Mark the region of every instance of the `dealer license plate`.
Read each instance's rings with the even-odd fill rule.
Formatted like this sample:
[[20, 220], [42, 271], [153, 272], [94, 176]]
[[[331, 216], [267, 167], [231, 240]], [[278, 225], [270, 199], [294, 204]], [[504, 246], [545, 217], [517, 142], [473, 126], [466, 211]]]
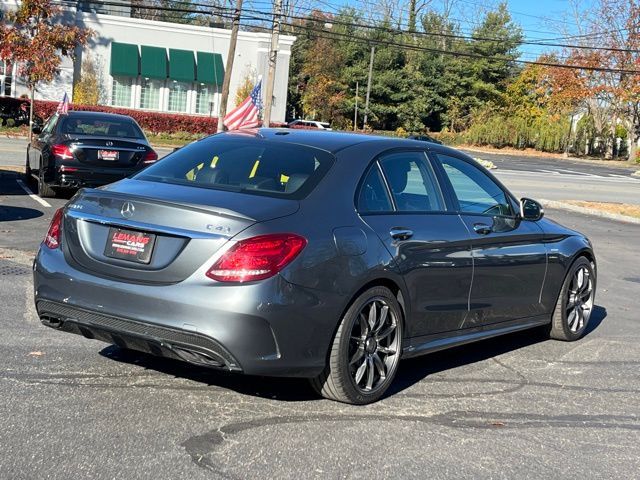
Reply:
[[150, 263], [151, 257], [156, 239], [156, 235], [132, 230], [110, 227], [104, 252], [105, 256], [113, 258], [121, 259], [137, 263], [146, 264]]
[[114, 161], [118, 160], [119, 156], [119, 152], [117, 151], [103, 150], [98, 150], [98, 159], [101, 160]]

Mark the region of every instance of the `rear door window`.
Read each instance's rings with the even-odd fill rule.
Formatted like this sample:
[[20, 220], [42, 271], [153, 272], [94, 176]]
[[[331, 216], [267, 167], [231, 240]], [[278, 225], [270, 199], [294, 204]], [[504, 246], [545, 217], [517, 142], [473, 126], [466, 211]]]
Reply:
[[236, 191], [246, 193], [282, 197], [301, 198], [307, 195], [317, 184], [333, 163], [334, 159], [333, 155], [323, 150], [305, 146], [271, 141], [242, 134], [234, 135], [212, 136], [186, 146], [172, 153], [156, 164], [149, 167], [135, 177], [140, 180], [189, 185], [196, 187]]
[[424, 153], [412, 151], [387, 154], [380, 159], [380, 164], [383, 170], [397, 210], [404, 212], [436, 212], [445, 210], [444, 203], [434, 174]]
[[388, 192], [378, 166], [376, 162], [370, 169], [361, 185], [358, 197], [357, 205], [358, 211], [362, 214], [381, 212], [393, 212], [393, 206], [389, 197]]

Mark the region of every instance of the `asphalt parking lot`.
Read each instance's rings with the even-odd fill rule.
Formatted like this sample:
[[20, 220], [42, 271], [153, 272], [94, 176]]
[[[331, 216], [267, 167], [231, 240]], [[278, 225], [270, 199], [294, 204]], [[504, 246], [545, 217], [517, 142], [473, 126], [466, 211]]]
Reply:
[[390, 478], [640, 478], [640, 318], [640, 261], [637, 256], [640, 226], [559, 211], [547, 211], [547, 216], [589, 235], [596, 249], [599, 274], [595, 309], [586, 338], [572, 344], [546, 340], [536, 331], [520, 333], [403, 362], [389, 396], [372, 406], [352, 407], [318, 398], [303, 380], [235, 376], [209, 371], [132, 352], [48, 329], [40, 324], [33, 307], [30, 264], [55, 208], [64, 204], [65, 199], [47, 199], [48, 207], [27, 195], [17, 182], [18, 173], [0, 168], [0, 353], [3, 363], [0, 378], [0, 478], [15, 479], [50, 478]]

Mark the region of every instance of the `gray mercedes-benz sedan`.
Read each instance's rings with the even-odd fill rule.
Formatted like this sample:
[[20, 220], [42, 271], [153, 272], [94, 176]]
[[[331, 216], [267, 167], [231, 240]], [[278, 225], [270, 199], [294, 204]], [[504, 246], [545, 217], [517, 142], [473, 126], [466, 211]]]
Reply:
[[584, 334], [594, 303], [596, 272], [594, 252], [586, 237], [544, 218], [541, 205], [531, 199], [516, 199], [499, 181], [467, 155], [435, 143], [332, 132], [264, 129], [211, 136], [179, 149], [136, 175], [102, 188], [81, 190], [64, 208], [57, 211], [36, 258], [34, 268], [36, 308], [42, 322], [49, 327], [157, 355], [245, 374], [308, 377], [319, 394], [340, 401], [362, 405], [379, 399], [392, 382], [401, 359], [528, 328], [540, 327], [555, 339], [576, 340]]

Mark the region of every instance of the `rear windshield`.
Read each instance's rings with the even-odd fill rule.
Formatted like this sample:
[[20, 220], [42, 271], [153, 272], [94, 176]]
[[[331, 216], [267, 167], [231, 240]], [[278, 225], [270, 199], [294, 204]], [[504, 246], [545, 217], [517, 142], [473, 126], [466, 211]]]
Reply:
[[333, 155], [323, 150], [295, 144], [282, 143], [244, 135], [216, 135], [190, 144], [174, 152], [143, 171], [134, 177], [139, 180], [188, 185], [196, 187], [235, 191], [252, 194], [299, 199], [307, 195], [317, 184], [333, 163]]
[[62, 120], [59, 133], [66, 134], [106, 136], [118, 138], [134, 138], [139, 139], [144, 138], [143, 134], [139, 127], [133, 121], [125, 119], [104, 117], [67, 117]]

